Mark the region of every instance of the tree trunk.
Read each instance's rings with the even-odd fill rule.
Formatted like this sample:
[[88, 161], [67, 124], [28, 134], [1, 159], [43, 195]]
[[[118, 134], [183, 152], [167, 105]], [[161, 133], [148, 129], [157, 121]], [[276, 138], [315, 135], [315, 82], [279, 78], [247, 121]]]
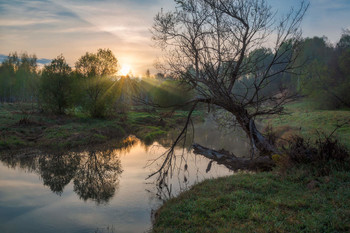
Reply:
[[[240, 158], [236, 156], [225, 151], [216, 151], [202, 146], [198, 144], [194, 144], [193, 146], [195, 154], [199, 154], [204, 156], [212, 160], [217, 162], [218, 164], [222, 164], [231, 170], [240, 170], [263, 171], [270, 171], [276, 165], [271, 158], [267, 156], [261, 156], [254, 159], [246, 158]], [[210, 169], [211, 163], [208, 164], [207, 173]]]
[[266, 155], [270, 156], [273, 154], [277, 154], [279, 153], [275, 146], [270, 143], [259, 131], [256, 127], [255, 123], [253, 118], [249, 116], [248, 112], [246, 110], [242, 110], [237, 114], [231, 112], [236, 118], [238, 122], [247, 135], [250, 140], [252, 148], [252, 159], [254, 156], [257, 149], [260, 153], [260, 155]]

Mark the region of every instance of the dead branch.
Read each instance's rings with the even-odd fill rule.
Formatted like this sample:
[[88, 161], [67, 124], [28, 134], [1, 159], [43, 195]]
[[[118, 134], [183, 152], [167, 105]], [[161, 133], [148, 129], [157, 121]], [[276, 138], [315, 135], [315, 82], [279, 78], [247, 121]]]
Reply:
[[199, 154], [204, 156], [209, 159], [223, 165], [232, 170], [236, 171], [236, 170], [265, 171], [271, 170], [275, 165], [275, 164], [271, 158], [267, 156], [262, 157], [258, 157], [254, 159], [237, 157], [232, 154], [216, 151], [202, 146], [198, 144], [193, 144], [194, 154]]

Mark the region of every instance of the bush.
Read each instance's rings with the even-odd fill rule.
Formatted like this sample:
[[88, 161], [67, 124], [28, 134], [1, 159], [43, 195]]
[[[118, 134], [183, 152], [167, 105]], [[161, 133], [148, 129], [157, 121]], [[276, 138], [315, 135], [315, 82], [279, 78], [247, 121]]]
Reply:
[[284, 149], [287, 156], [289, 162], [293, 165], [313, 165], [311, 169], [315, 171], [319, 175], [329, 175], [331, 170], [345, 170], [350, 169], [350, 155], [346, 148], [334, 137], [319, 137], [314, 144], [310, 143], [310, 139], [305, 139], [299, 136], [294, 136], [289, 142], [288, 147]]
[[97, 118], [101, 118], [107, 116], [110, 112], [114, 105], [116, 98], [117, 98], [115, 89], [114, 88], [114, 82], [111, 78], [107, 77], [93, 77], [95, 78], [90, 78], [83, 80], [85, 88], [82, 101], [82, 105], [83, 109], [87, 112], [93, 117]]

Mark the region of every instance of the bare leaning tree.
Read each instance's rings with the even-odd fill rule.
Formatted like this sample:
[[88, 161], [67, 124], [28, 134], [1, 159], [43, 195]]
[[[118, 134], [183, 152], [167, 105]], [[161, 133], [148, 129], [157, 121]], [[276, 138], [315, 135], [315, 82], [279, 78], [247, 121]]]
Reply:
[[[250, 140], [254, 152], [266, 154], [277, 153], [276, 149], [258, 130], [255, 125], [255, 118], [262, 116], [283, 113], [283, 105], [295, 99], [296, 95], [278, 87], [272, 91], [266, 91], [275, 80], [284, 74], [297, 72], [296, 61], [301, 34], [300, 25], [309, 4], [303, 0], [297, 9], [293, 9], [279, 20], [266, 0], [175, 0], [177, 7], [173, 12], [161, 12], [156, 15], [152, 29], [153, 39], [165, 52], [164, 68], [178, 79], [190, 85], [197, 93], [197, 97], [188, 103], [192, 107], [187, 118], [190, 119], [192, 113], [199, 103], [204, 103], [215, 106], [232, 116], [232, 120], [242, 128]], [[167, 155], [162, 167], [166, 167], [170, 162], [174, 148], [172, 148]], [[175, 142], [178, 143], [181, 138], [187, 131], [189, 120], [187, 120], [183, 130]], [[198, 147], [202, 154], [210, 154], [209, 149]]]

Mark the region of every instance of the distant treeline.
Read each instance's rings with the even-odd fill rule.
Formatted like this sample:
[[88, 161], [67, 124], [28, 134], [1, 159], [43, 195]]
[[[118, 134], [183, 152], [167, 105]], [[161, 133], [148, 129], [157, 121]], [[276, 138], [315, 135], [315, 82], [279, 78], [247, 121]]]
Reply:
[[131, 106], [143, 103], [149, 103], [168, 104], [173, 105], [180, 104], [190, 99], [191, 93], [173, 79], [160, 74], [155, 78], [151, 78], [148, 70], [146, 77], [141, 79], [127, 76], [117, 77], [118, 65], [118, 60], [109, 49], [100, 49], [95, 53], [87, 53], [80, 58], [75, 64], [75, 69], [72, 69], [67, 63], [63, 55], [58, 56], [42, 69], [38, 69], [35, 55], [11, 53], [5, 61], [0, 65], [0, 102], [36, 102], [42, 111], [52, 112], [58, 114], [63, 114], [72, 111], [80, 111], [88, 114], [94, 117], [103, 117], [115, 112], [128, 110]]
[[[269, 95], [280, 92], [280, 90], [302, 94], [314, 102], [319, 108], [328, 109], [350, 108], [350, 31], [344, 31], [339, 41], [335, 46], [329, 43], [326, 37], [321, 37], [307, 38], [300, 41], [299, 46], [293, 50], [283, 49], [281, 55], [286, 61], [291, 60], [293, 64], [294, 69], [290, 70], [286, 67], [284, 68], [288, 71], [274, 76], [273, 80], [269, 80], [261, 90], [260, 95]], [[274, 60], [274, 54], [271, 49], [263, 48], [252, 51], [246, 58], [248, 60], [256, 66], [247, 69], [261, 70], [263, 72], [268, 70], [273, 74], [283, 69], [278, 66], [292, 66], [286, 63], [276, 64], [268, 68], [273, 58]], [[234, 85], [234, 93], [240, 93], [242, 96], [249, 95], [249, 90], [254, 91], [254, 79], [249, 74], [244, 76]], [[282, 46], [292, 46], [287, 43]], [[255, 74], [260, 72], [254, 72]]]
[[10, 53], [8, 57], [3, 61], [0, 67], [0, 102], [34, 101], [36, 97], [32, 94], [35, 92], [37, 82], [40, 75], [37, 69], [37, 57], [34, 55], [29, 55], [25, 53], [19, 55], [15, 52], [16, 53]]
[[332, 45], [325, 37], [320, 38], [318, 37], [304, 39], [302, 50], [298, 60], [301, 66], [301, 75], [294, 78], [294, 84], [295, 88], [305, 94], [317, 103], [320, 108], [329, 109], [350, 108], [350, 30], [345, 30], [340, 39], [336, 45]]
[[[41, 110], [62, 114], [71, 111], [79, 111], [87, 113], [94, 117], [102, 117], [116, 111], [126, 111], [132, 106], [141, 103], [156, 103], [163, 106], [170, 105], [178, 105], [190, 100], [195, 93], [187, 90], [185, 84], [180, 85], [174, 78], [160, 74], [156, 75], [157, 78], [151, 78], [149, 70], [143, 79], [126, 76], [117, 77], [118, 65], [118, 60], [109, 49], [100, 49], [95, 53], [86, 53], [75, 64], [75, 69], [71, 68], [67, 63], [63, 55], [58, 56], [42, 69], [38, 69], [36, 55], [10, 53], [0, 66], [0, 102], [36, 102]], [[294, 63], [300, 68], [289, 73], [285, 73], [278, 76], [263, 89], [262, 94], [269, 93], [282, 89], [291, 92], [299, 92], [313, 100], [322, 108], [332, 109], [350, 107], [350, 31], [344, 31], [338, 43], [334, 46], [324, 37], [306, 38], [299, 42], [301, 46], [290, 54], [282, 54], [289, 60], [291, 55], [296, 57]], [[273, 52], [265, 47], [251, 52], [245, 59], [256, 60], [254, 69], [263, 69], [273, 57]], [[244, 75], [234, 88], [235, 92], [245, 91], [247, 86], [254, 85], [249, 75]], [[279, 69], [277, 66], [270, 69]], [[192, 72], [190, 67], [187, 72]]]

